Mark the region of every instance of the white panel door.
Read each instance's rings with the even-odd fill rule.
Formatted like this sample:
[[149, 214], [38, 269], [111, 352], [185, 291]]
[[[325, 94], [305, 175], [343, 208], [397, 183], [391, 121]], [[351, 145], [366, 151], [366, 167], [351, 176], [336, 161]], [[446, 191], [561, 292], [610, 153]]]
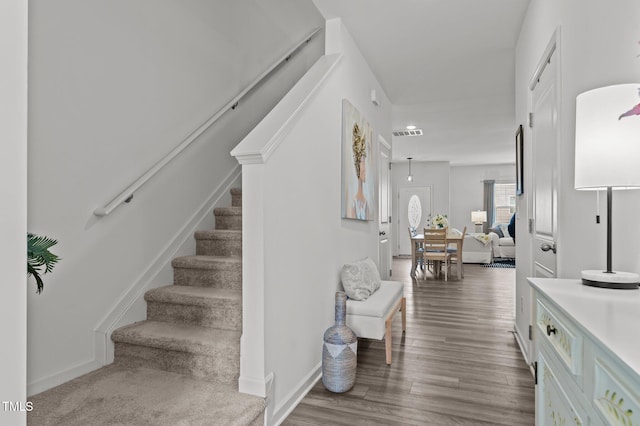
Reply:
[[390, 224], [391, 200], [390, 192], [391, 186], [391, 175], [390, 171], [391, 157], [391, 147], [387, 144], [385, 140], [379, 137], [380, 156], [379, 161], [379, 208], [379, 269], [382, 280], [389, 280], [391, 273], [391, 260], [392, 256], [391, 243], [391, 228]]
[[534, 270], [534, 275], [538, 277], [556, 277], [556, 245], [555, 240], [557, 233], [557, 99], [556, 75], [557, 71], [556, 56], [552, 55], [539, 78], [532, 94], [533, 116], [532, 138], [533, 156], [533, 203], [532, 225], [533, 230], [532, 251]]

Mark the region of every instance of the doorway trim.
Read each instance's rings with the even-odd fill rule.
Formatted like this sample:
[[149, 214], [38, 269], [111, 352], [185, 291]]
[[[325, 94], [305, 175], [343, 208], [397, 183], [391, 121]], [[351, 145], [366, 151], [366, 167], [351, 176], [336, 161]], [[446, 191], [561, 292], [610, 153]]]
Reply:
[[378, 263], [380, 274], [383, 280], [390, 279], [391, 273], [392, 258], [393, 250], [392, 246], [393, 236], [393, 227], [391, 222], [392, 202], [392, 182], [391, 171], [392, 149], [390, 144], [380, 135], [378, 135], [378, 208], [378, 229], [379, 233], [378, 244]]
[[[529, 327], [533, 327], [534, 322], [532, 316], [535, 308], [534, 304], [533, 291], [528, 284], [527, 277], [534, 275], [533, 249], [534, 251], [534, 229], [533, 180], [533, 150], [531, 144], [527, 144], [526, 141], [532, 141], [533, 135], [529, 112], [533, 111], [533, 92], [552, 55], [557, 65], [555, 76], [555, 84], [558, 95], [556, 101], [556, 110], [558, 114], [556, 120], [556, 140], [561, 142], [562, 124], [562, 82], [561, 27], [557, 26], [540, 58], [527, 87], [525, 139], [525, 158], [529, 158], [525, 164], [525, 195], [517, 197], [518, 214], [526, 213], [526, 232], [519, 234], [523, 244], [518, 245], [516, 256], [519, 260], [516, 270], [516, 293], [515, 304], [516, 320], [514, 324], [514, 334], [524, 358], [528, 365], [532, 366], [536, 359], [534, 342], [529, 338]], [[559, 169], [559, 155], [556, 155], [555, 169]], [[554, 238], [557, 238], [558, 220], [556, 226]], [[520, 313], [524, 306], [528, 312]], [[559, 263], [556, 258], [556, 270], [557, 272]]]

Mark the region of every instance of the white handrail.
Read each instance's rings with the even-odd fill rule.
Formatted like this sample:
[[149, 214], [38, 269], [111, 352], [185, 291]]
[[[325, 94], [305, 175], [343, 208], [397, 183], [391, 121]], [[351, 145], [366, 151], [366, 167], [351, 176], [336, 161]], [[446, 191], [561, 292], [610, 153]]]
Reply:
[[275, 69], [284, 62], [288, 61], [293, 53], [294, 53], [302, 46], [307, 43], [319, 32], [321, 28], [316, 28], [272, 65], [252, 81], [249, 85], [202, 124], [177, 146], [146, 172], [107, 204], [94, 210], [94, 215], [102, 217], [108, 215], [123, 203], [128, 203], [133, 197], [134, 192], [142, 186], [148, 181], [159, 171], [176, 157], [193, 142], [225, 113], [230, 109], [235, 109], [241, 99]]

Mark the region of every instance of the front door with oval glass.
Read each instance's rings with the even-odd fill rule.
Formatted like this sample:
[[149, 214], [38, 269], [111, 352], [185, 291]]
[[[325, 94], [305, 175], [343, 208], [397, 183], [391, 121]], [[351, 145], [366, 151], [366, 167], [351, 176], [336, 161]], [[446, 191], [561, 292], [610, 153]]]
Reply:
[[431, 211], [431, 187], [406, 187], [399, 189], [398, 196], [399, 200], [398, 227], [396, 234], [397, 238], [397, 249], [399, 255], [411, 255], [411, 243], [409, 238], [408, 229], [411, 225], [419, 234], [423, 234], [423, 228], [427, 227], [428, 222]]

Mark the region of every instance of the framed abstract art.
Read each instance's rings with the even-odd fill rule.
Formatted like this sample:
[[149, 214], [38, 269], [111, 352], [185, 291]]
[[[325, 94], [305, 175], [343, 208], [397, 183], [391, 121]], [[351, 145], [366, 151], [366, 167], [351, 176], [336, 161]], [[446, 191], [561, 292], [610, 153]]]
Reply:
[[376, 182], [373, 160], [374, 156], [373, 145], [373, 130], [367, 121], [362, 117], [360, 113], [347, 99], [343, 99], [342, 106], [342, 171], [341, 175], [342, 193], [342, 200], [341, 204], [342, 218], [369, 221], [373, 220], [375, 211], [375, 188]]

